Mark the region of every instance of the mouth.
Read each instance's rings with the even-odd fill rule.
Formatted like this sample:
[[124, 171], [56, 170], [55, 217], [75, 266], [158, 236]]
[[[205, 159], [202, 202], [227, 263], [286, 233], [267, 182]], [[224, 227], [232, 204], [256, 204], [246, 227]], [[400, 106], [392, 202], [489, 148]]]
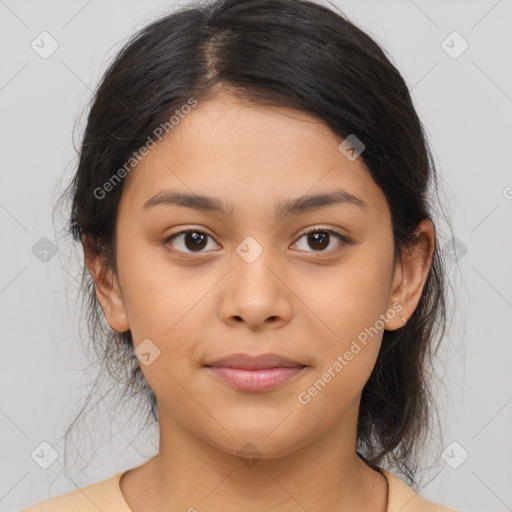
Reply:
[[231, 387], [242, 391], [253, 392], [260, 392], [273, 389], [301, 375], [308, 366], [280, 355], [274, 354], [266, 354], [254, 357], [247, 354], [234, 354], [203, 365], [214, 376]]

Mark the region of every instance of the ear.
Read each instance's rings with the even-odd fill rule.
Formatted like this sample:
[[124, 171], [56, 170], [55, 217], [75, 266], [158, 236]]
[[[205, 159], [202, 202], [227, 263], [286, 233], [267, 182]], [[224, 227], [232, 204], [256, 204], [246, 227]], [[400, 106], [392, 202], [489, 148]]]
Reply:
[[401, 259], [396, 263], [392, 282], [391, 293], [388, 305], [388, 311], [395, 311], [398, 313], [386, 322], [385, 330], [395, 330], [404, 326], [415, 310], [420, 299], [429, 273], [435, 244], [435, 230], [431, 220], [425, 219], [420, 222], [416, 232], [417, 240], [413, 245], [402, 249]]
[[111, 328], [119, 332], [123, 332], [129, 330], [129, 325], [121, 289], [118, 281], [117, 276], [111, 266], [106, 264], [104, 258], [93, 247], [84, 234], [82, 242], [86, 264], [93, 278], [96, 294], [102, 308], [105, 317]]

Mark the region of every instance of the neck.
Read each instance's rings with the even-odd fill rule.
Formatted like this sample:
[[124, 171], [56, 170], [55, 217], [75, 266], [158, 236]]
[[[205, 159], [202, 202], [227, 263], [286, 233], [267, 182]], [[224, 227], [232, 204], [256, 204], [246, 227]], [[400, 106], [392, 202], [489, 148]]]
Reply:
[[[356, 435], [355, 429], [346, 426], [358, 424], [351, 417], [341, 421], [327, 433], [286, 455], [268, 458], [258, 452], [253, 458], [241, 457], [218, 448], [185, 429], [170, 415], [159, 408], [160, 428], [160, 452], [142, 466], [126, 473], [121, 488], [127, 502], [134, 512], [159, 510], [216, 511], [228, 512], [243, 510], [249, 512], [276, 509], [282, 512], [305, 510], [361, 511], [386, 512], [387, 494], [387, 482], [384, 476], [370, 468], [357, 456], [355, 443]], [[142, 490], [144, 498], [140, 498]]]

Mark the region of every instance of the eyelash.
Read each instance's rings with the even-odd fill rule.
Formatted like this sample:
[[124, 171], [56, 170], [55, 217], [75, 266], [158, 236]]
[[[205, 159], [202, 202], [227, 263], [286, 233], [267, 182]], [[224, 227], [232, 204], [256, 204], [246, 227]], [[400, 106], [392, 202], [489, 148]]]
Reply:
[[[328, 234], [334, 236], [337, 240], [341, 242], [341, 246], [351, 243], [347, 238], [336, 231], [332, 230], [315, 227], [315, 228], [301, 234], [297, 240], [297, 241], [304, 237], [313, 233], [323, 233]], [[167, 245], [170, 241], [179, 236], [184, 234], [193, 233], [197, 233], [209, 237], [213, 239], [213, 237], [206, 232], [194, 229], [188, 229], [175, 233], [164, 239], [163, 244]], [[310, 251], [319, 254], [334, 253], [339, 251], [342, 247], [338, 247], [338, 248], [325, 251]], [[174, 249], [170, 249], [174, 252], [185, 254], [202, 254], [202, 251], [194, 252], [187, 252]]]

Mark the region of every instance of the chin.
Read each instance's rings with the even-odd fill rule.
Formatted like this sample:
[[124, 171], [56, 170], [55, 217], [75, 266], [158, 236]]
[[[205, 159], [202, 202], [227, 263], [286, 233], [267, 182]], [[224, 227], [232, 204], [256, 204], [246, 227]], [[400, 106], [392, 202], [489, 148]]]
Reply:
[[273, 459], [285, 457], [291, 454], [302, 447], [308, 444], [308, 440], [303, 437], [298, 438], [298, 428], [292, 428], [283, 429], [278, 434], [275, 423], [271, 428], [266, 424], [251, 430], [246, 429], [242, 432], [233, 428], [227, 428], [233, 437], [231, 437], [227, 434], [221, 439], [217, 437], [206, 440], [218, 449], [228, 454], [233, 455], [242, 459], [248, 459], [248, 466], [252, 460], [262, 459]]

